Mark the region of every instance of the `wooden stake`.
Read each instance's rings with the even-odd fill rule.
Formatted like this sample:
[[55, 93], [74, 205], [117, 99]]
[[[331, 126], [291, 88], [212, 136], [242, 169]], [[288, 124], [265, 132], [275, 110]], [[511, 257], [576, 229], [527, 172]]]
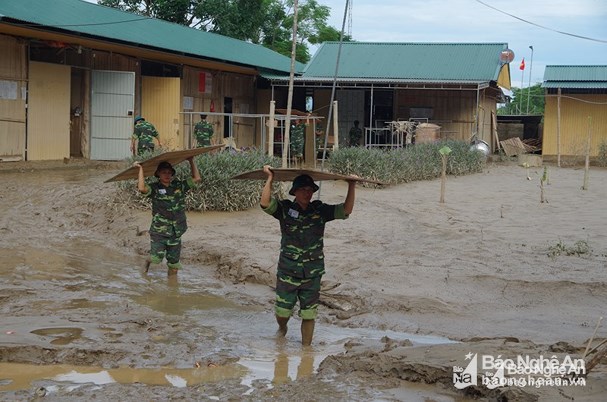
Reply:
[[589, 125], [588, 130], [587, 144], [586, 151], [585, 167], [584, 176], [584, 180], [582, 188], [584, 190], [588, 190], [589, 172], [589, 163], [591, 144], [591, 123], [592, 121], [590, 116], [588, 116]]
[[597, 332], [603, 317], [601, 316], [597, 322], [597, 324], [593, 333], [588, 343], [582, 358], [585, 359], [586, 356], [593, 340]]

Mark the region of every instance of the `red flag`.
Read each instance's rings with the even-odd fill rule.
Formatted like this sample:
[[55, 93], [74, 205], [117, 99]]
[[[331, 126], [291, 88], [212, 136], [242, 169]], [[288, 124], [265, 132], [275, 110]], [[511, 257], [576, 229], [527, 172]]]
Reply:
[[524, 70], [525, 68], [525, 62], [524, 58], [523, 58], [519, 67], [520, 70]]

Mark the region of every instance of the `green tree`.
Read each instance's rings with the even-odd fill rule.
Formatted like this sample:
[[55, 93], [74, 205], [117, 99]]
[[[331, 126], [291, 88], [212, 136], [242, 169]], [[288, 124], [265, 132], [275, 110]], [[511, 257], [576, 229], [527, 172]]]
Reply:
[[545, 94], [541, 84], [536, 84], [527, 88], [512, 88], [512, 95], [509, 102], [505, 103], [502, 107], [498, 108], [497, 113], [500, 115], [517, 115], [524, 114], [543, 115], [545, 106]]
[[[293, 0], [98, 0], [99, 4], [184, 25], [265, 46], [287, 56], [291, 53], [293, 14]], [[315, 0], [299, 1], [296, 59], [305, 64], [310, 58], [309, 45], [338, 40], [341, 32], [327, 24], [331, 8], [320, 4]], [[347, 35], [343, 40], [352, 40]]]

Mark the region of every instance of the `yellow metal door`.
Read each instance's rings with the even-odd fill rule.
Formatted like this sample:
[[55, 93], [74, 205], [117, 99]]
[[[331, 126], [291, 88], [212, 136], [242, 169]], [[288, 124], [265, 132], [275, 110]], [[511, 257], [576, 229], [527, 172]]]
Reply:
[[27, 160], [57, 160], [70, 157], [70, 97], [71, 67], [62, 65], [36, 62], [30, 62], [29, 69], [27, 126]]
[[146, 120], [154, 125], [160, 134], [160, 140], [163, 147], [171, 150], [182, 149], [184, 142], [179, 129], [180, 125], [180, 114], [181, 109], [180, 94], [180, 78], [154, 77], [144, 76], [142, 79], [142, 89], [141, 114]]

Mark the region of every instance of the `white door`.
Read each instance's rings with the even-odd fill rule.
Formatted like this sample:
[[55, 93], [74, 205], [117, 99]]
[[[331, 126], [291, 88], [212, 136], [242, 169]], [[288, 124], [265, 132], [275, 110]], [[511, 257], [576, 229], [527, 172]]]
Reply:
[[135, 72], [125, 72], [94, 70], [92, 74], [91, 91], [91, 140], [90, 149], [92, 160], [119, 160], [128, 158], [131, 154], [130, 143], [133, 129], [134, 117], [133, 112], [134, 108]]

